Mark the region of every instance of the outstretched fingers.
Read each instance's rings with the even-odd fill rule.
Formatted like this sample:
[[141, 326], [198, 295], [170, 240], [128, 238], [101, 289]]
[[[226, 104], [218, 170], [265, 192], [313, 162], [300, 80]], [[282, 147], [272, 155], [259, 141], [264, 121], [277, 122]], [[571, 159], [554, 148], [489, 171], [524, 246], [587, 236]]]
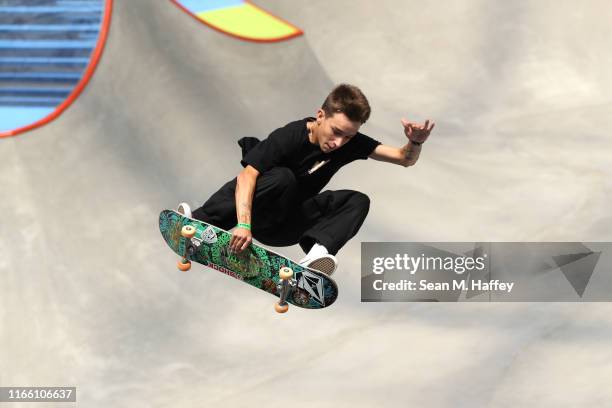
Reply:
[[241, 253], [244, 250], [250, 245], [251, 241], [250, 239], [246, 239], [244, 243], [239, 250]]
[[238, 251], [242, 244], [242, 237], [236, 235], [232, 235], [230, 242], [230, 247], [232, 251], [237, 252], [239, 252]]
[[232, 252], [241, 252], [248, 247], [252, 243], [252, 239], [250, 235], [243, 235], [239, 232], [235, 232], [232, 236], [230, 240], [229, 246]]
[[418, 126], [418, 129], [424, 132], [428, 135], [433, 129], [435, 125], [434, 121], [433, 123], [432, 121], [430, 126], [430, 121], [431, 120], [427, 119], [424, 124], [423, 126]]
[[432, 131], [435, 125], [434, 121], [433, 123], [432, 121], [430, 127], [429, 124], [429, 120], [427, 120], [424, 127], [425, 129], [428, 133]]

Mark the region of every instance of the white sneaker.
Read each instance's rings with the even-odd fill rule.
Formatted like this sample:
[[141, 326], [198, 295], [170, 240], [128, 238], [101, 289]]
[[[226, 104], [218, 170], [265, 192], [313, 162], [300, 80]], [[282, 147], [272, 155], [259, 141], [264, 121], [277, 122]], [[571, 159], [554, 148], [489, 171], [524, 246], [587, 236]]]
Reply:
[[338, 263], [336, 257], [330, 254], [318, 255], [320, 256], [311, 257], [307, 256], [301, 260], [299, 264], [306, 267], [322, 272], [329, 276], [330, 276], [336, 271]]
[[187, 203], [180, 203], [177, 208], [177, 212], [185, 216], [186, 217], [190, 218], [192, 217], [192, 213], [190, 207]]

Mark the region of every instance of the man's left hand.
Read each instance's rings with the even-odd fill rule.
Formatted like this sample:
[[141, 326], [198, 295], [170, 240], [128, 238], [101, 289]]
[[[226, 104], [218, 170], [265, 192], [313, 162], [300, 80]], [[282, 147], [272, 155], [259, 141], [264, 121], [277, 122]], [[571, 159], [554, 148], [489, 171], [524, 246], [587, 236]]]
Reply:
[[426, 141], [434, 127], [436, 123], [428, 123], [431, 122], [427, 119], [423, 126], [416, 123], [412, 123], [407, 120], [402, 118], [401, 122], [404, 127], [404, 132], [406, 136], [409, 140], [420, 144]]

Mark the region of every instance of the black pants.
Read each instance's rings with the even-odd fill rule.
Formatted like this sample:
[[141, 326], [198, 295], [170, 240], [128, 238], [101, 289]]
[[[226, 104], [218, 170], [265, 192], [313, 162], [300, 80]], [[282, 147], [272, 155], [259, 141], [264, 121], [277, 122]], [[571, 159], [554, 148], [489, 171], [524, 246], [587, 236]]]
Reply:
[[[299, 244], [306, 253], [317, 242], [326, 247], [331, 254], [336, 254], [348, 240], [356, 234], [363, 223], [369, 210], [369, 198], [365, 194], [350, 190], [326, 191], [302, 201], [298, 200], [298, 186], [293, 172], [287, 168], [280, 167], [269, 170], [258, 177], [254, 194], [252, 210], [252, 233], [254, 238], [269, 246], [286, 246]], [[193, 217], [227, 230], [233, 228], [237, 223], [235, 202], [236, 178], [224, 185], [199, 208], [193, 211]]]

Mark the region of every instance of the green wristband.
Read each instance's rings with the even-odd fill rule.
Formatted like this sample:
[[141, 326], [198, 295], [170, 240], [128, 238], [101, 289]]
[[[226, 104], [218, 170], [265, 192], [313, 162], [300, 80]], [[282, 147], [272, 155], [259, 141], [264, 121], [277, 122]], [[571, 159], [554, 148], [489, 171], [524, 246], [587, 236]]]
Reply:
[[248, 229], [246, 230], [251, 230], [251, 225], [246, 223], [238, 223], [236, 226], [236, 227], [241, 228]]

